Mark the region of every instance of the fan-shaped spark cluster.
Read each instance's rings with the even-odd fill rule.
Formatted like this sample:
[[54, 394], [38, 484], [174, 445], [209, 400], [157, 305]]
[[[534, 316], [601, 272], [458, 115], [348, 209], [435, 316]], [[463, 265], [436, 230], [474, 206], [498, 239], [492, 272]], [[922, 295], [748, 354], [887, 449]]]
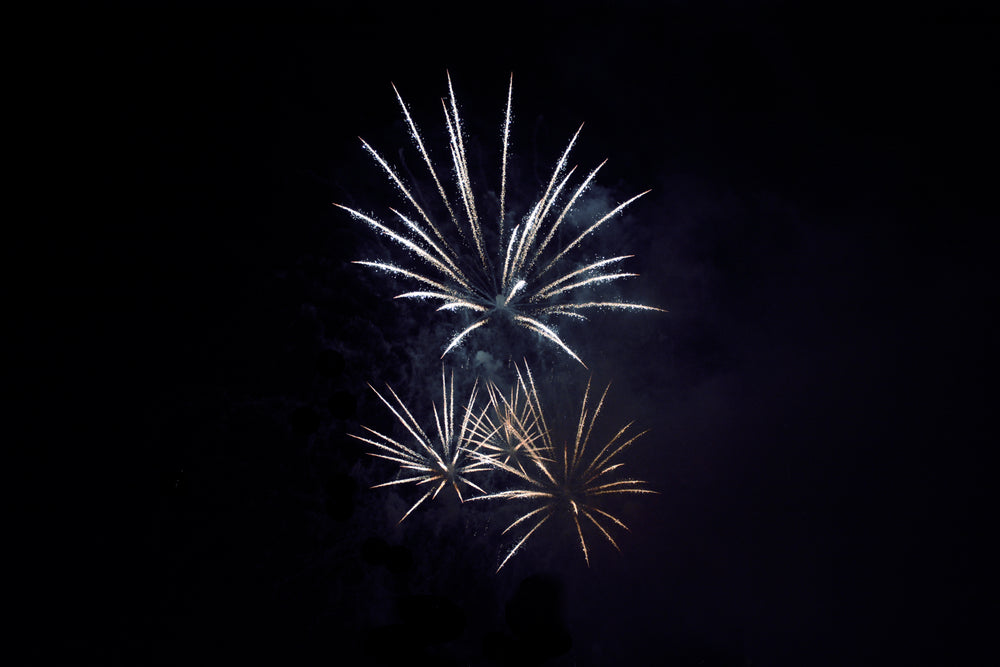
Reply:
[[442, 357], [459, 345], [469, 334], [499, 317], [509, 317], [515, 324], [552, 342], [577, 361], [584, 364], [548, 322], [556, 315], [585, 320], [584, 312], [595, 309], [662, 310], [651, 306], [615, 301], [576, 301], [583, 288], [593, 288], [638, 274], [618, 270], [619, 264], [632, 255], [622, 255], [589, 262], [571, 261], [570, 254], [589, 236], [647, 191], [634, 196], [595, 220], [560, 251], [553, 252], [553, 242], [572, 210], [607, 160], [594, 168], [569, 196], [567, 186], [576, 168], [566, 170], [567, 160], [583, 126], [576, 131], [557, 163], [546, 188], [521, 221], [510, 231], [506, 226], [507, 169], [513, 79], [509, 85], [502, 134], [498, 233], [486, 235], [469, 172], [463, 128], [449, 75], [448, 82], [449, 101], [442, 100], [458, 200], [450, 198], [413, 119], [398, 90], [393, 87], [413, 139], [451, 222], [447, 228], [418, 203], [411, 185], [405, 182], [382, 155], [362, 139], [362, 144], [405, 197], [412, 211], [409, 215], [390, 207], [396, 219], [395, 226], [344, 205], [335, 204], [406, 250], [414, 263], [409, 268], [384, 260], [355, 262], [396, 276], [415, 284], [418, 289], [400, 294], [395, 298], [428, 299], [440, 302], [439, 311], [469, 310], [475, 321], [454, 335], [445, 347]]

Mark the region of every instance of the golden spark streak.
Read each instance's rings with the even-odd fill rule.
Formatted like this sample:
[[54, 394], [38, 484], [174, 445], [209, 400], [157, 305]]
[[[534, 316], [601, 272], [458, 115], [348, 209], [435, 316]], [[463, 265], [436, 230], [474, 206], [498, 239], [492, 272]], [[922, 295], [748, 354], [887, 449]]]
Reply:
[[528, 539], [551, 515], [551, 513], [541, 519], [510, 551], [498, 567], [496, 572], [499, 572], [500, 570]]

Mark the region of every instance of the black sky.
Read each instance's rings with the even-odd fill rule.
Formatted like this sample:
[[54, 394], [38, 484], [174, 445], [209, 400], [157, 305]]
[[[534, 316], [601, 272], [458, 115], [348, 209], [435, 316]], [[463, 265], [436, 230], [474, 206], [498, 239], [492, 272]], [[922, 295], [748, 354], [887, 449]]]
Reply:
[[[985, 593], [990, 374], [997, 137], [997, 22], [981, 8], [797, 12], [778, 5], [623, 9], [592, 3], [570, 7], [411, 9], [211, 5], [211, 9], [151, 4], [141, 11], [111, 6], [39, 18], [17, 82], [32, 213], [10, 229], [14, 421], [10, 445], [29, 452], [15, 511], [25, 559], [18, 589], [36, 664], [532, 664], [793, 665], [960, 664], [990, 651], [991, 602]], [[558, 398], [577, 401], [588, 379], [613, 383], [602, 425], [610, 431], [631, 420], [649, 431], [627, 462], [661, 494], [618, 506], [632, 530], [621, 538], [622, 554], [598, 542], [590, 567], [556, 529], [494, 574], [504, 512], [443, 502], [395, 527], [413, 492], [367, 488], [393, 474], [347, 437], [362, 425], [392, 428], [366, 384], [392, 383], [428, 409], [438, 362], [430, 311], [392, 301], [399, 285], [347, 263], [376, 250], [370, 233], [330, 206], [336, 201], [383, 213], [396, 196], [356, 138], [362, 136], [392, 154], [408, 142], [389, 83], [394, 81], [430, 134], [438, 131], [448, 69], [468, 127], [486, 153], [495, 149], [508, 76], [514, 75], [514, 148], [521, 181], [534, 188], [581, 121], [586, 124], [574, 157], [584, 170], [609, 157], [597, 195], [617, 200], [653, 188], [600, 238], [610, 253], [633, 252], [638, 277], [622, 293], [668, 309], [669, 314], [602, 315], [565, 333], [591, 373], [546, 350], [537, 354]]]

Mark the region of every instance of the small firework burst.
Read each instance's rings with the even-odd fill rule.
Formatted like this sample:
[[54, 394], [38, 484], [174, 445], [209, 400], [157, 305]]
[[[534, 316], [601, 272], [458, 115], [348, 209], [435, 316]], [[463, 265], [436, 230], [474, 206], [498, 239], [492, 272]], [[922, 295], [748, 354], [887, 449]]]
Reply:
[[398, 91], [393, 87], [413, 139], [451, 221], [446, 227], [417, 202], [412, 186], [365, 140], [362, 144], [401, 191], [413, 212], [408, 215], [390, 208], [398, 222], [393, 226], [362, 212], [335, 204], [406, 250], [414, 263], [409, 268], [385, 261], [361, 261], [355, 262], [408, 280], [419, 288], [395, 297], [440, 301], [439, 311], [466, 311], [473, 314], [474, 322], [454, 335], [445, 347], [442, 357], [461, 343], [469, 334], [493, 321], [503, 318], [548, 340], [583, 365], [577, 354], [562, 340], [549, 321], [558, 316], [586, 321], [585, 312], [596, 309], [661, 310], [650, 306], [616, 301], [583, 301], [575, 297], [583, 291], [638, 274], [617, 270], [630, 254], [591, 260], [572, 259], [572, 251], [606, 222], [647, 192], [634, 196], [593, 221], [561, 250], [555, 252], [553, 242], [567, 217], [605, 162], [595, 167], [575, 189], [566, 188], [576, 168], [566, 170], [567, 159], [582, 127], [574, 134], [555, 167], [545, 190], [514, 229], [506, 228], [507, 170], [512, 91], [511, 78], [503, 124], [498, 224], [485, 227], [469, 173], [462, 123], [449, 75], [448, 84], [449, 102], [442, 99], [457, 193], [455, 200], [447, 193], [407, 107]]
[[442, 368], [442, 408], [439, 414], [436, 404], [432, 404], [437, 438], [430, 438], [392, 388], [387, 386], [389, 392], [395, 400], [395, 405], [369, 385], [382, 402], [387, 406], [416, 443], [409, 447], [386, 435], [367, 427], [363, 427], [373, 438], [350, 434], [354, 438], [373, 446], [376, 450], [369, 455], [399, 464], [401, 474], [405, 476], [371, 487], [376, 488], [409, 483], [419, 486], [431, 485], [430, 489], [420, 497], [400, 519], [400, 523], [427, 499], [435, 497], [448, 483], [453, 487], [460, 500], [464, 501], [460, 485], [466, 486], [481, 494], [487, 493], [468, 478], [469, 473], [486, 472], [490, 469], [487, 463], [477, 455], [476, 446], [467, 447], [471, 434], [470, 425], [481, 416], [473, 414], [479, 384], [474, 384], [456, 431], [454, 391], [454, 373], [449, 386]]
[[476, 445], [476, 456], [502, 470], [513, 467], [518, 468], [522, 474], [527, 474], [526, 465], [531, 466], [531, 461], [539, 457], [544, 458], [547, 451], [543, 441], [543, 416], [539, 407], [533, 400], [533, 395], [525, 391], [520, 383], [515, 384], [509, 396], [505, 395], [493, 381], [486, 385], [489, 396], [489, 409], [482, 412], [472, 424], [470, 442]]
[[[526, 407], [521, 409], [519, 423], [531, 424], [528, 433], [519, 435], [531, 444], [524, 447], [529, 465], [512, 465], [495, 452], [487, 453], [486, 438], [475, 438], [479, 446], [474, 454], [476, 458], [507, 472], [516, 479], [515, 488], [478, 496], [474, 500], [500, 499], [531, 502], [532, 508], [523, 513], [504, 530], [504, 534], [519, 526], [531, 524], [530, 528], [508, 552], [497, 569], [498, 572], [541, 525], [554, 515], [562, 514], [571, 518], [576, 530], [583, 555], [589, 567], [589, 550], [582, 525], [593, 525], [615, 548], [620, 549], [610, 533], [614, 526], [627, 530], [626, 524], [599, 506], [603, 497], [612, 495], [657, 493], [645, 487], [646, 482], [630, 478], [614, 478], [625, 464], [616, 461], [619, 454], [646, 432], [630, 434], [631, 423], [625, 425], [594, 454], [588, 451], [591, 433], [610, 386], [606, 387], [596, 406], [590, 405], [590, 382], [585, 391], [573, 440], [555, 446], [546, 424], [530, 369], [525, 364], [525, 373], [517, 372], [517, 386], [512, 394], [524, 393]], [[519, 411], [513, 409], [514, 401], [502, 400], [497, 402], [498, 393], [490, 393], [494, 411], [508, 418]]]

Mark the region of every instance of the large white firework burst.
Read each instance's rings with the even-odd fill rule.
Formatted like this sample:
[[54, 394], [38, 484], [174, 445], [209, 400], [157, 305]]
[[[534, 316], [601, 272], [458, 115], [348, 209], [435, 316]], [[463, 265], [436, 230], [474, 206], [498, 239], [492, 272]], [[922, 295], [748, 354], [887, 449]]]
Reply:
[[395, 401], [395, 405], [369, 385], [405, 428], [415, 443], [409, 447], [386, 435], [367, 427], [361, 427], [373, 437], [349, 435], [376, 448], [369, 455], [399, 464], [402, 477], [371, 487], [376, 488], [409, 483], [420, 486], [431, 485], [430, 489], [420, 497], [400, 519], [400, 523], [429, 497], [436, 497], [445, 486], [451, 484], [460, 500], [464, 501], [460, 485], [466, 486], [482, 494], [487, 493], [467, 477], [470, 473], [485, 472], [490, 469], [482, 457], [476, 456], [477, 445], [472, 443], [469, 447], [472, 423], [482, 417], [473, 413], [479, 383], [473, 386], [459, 424], [455, 423], [454, 373], [449, 386], [442, 368], [442, 408], [439, 414], [436, 404], [432, 405], [437, 438], [429, 437], [394, 390], [387, 385], [388, 390]]
[[512, 464], [504, 454], [489, 450], [487, 445], [491, 432], [476, 428], [472, 439], [478, 445], [473, 456], [511, 474], [515, 479], [513, 488], [478, 496], [474, 500], [498, 499], [529, 502], [532, 506], [520, 515], [504, 530], [504, 534], [519, 526], [532, 526], [508, 552], [496, 570], [501, 569], [539, 527], [556, 514], [571, 517], [586, 562], [589, 567], [589, 552], [583, 525], [593, 526], [616, 549], [620, 549], [611, 534], [615, 526], [629, 530], [623, 522], [600, 506], [602, 498], [612, 495], [657, 493], [645, 487], [646, 481], [630, 478], [615, 478], [625, 464], [616, 458], [646, 431], [630, 434], [632, 423], [627, 424], [594, 453], [594, 446], [588, 451], [592, 429], [601, 410], [610, 385], [606, 387], [596, 406], [590, 405], [590, 381], [585, 391], [573, 439], [556, 445], [547, 426], [530, 369], [526, 365], [524, 374], [517, 370], [517, 384], [511, 395], [523, 394], [527, 400], [518, 408], [513, 400], [496, 401], [496, 393], [491, 394], [492, 406], [501, 424], [509, 422], [532, 425], [522, 435], [528, 465]]
[[595, 309], [662, 310], [651, 306], [617, 301], [577, 301], [580, 291], [638, 274], [618, 270], [629, 254], [588, 261], [573, 260], [570, 253], [599, 228], [646, 192], [636, 195], [596, 219], [558, 252], [552, 245], [569, 214], [607, 160], [594, 168], [570, 195], [567, 186], [576, 168], [566, 170], [567, 159], [583, 125], [576, 131], [556, 165], [547, 186], [519, 224], [508, 230], [506, 224], [507, 170], [512, 91], [511, 76], [502, 130], [498, 231], [484, 227], [469, 171], [462, 123], [449, 74], [448, 79], [449, 101], [443, 100], [457, 199], [450, 198], [407, 107], [394, 84], [393, 88], [414, 141], [450, 219], [447, 226], [436, 220], [419, 204], [413, 190], [379, 152], [362, 139], [362, 143], [402, 193], [413, 211], [408, 215], [390, 207], [396, 219], [395, 227], [373, 216], [335, 203], [409, 252], [414, 264], [408, 268], [386, 261], [361, 261], [355, 262], [409, 280], [419, 288], [399, 295], [395, 298], [431, 299], [442, 303], [437, 310], [467, 310], [474, 314], [475, 322], [455, 334], [447, 344], [442, 357], [461, 343], [470, 333], [498, 318], [504, 318], [551, 341], [576, 360], [583, 363], [548, 322], [556, 315], [585, 320], [584, 312]]

